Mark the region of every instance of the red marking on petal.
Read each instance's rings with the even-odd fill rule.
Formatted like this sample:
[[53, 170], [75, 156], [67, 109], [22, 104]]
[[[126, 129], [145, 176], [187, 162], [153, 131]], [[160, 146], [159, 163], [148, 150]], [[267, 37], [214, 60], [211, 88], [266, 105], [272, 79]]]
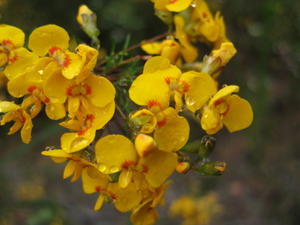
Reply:
[[185, 93], [189, 91], [190, 87], [190, 86], [187, 82], [183, 81], [181, 81], [182, 86], [183, 88], [182, 92]]
[[44, 97], [46, 98], [43, 100], [43, 103], [48, 104], [50, 103], [50, 99], [48, 97]]
[[17, 61], [18, 58], [19, 57], [15, 56], [9, 59], [9, 63], [11, 64]]
[[92, 94], [92, 87], [91, 89], [90, 85], [86, 84], [84, 84], [85, 91], [86, 93], [84, 94], [88, 95]]
[[37, 87], [35, 86], [32, 86], [28, 87], [27, 91], [32, 94], [35, 89], [36, 91]]
[[165, 81], [168, 85], [169, 84], [171, 83], [172, 77], [165, 77]]
[[105, 189], [100, 186], [96, 186], [95, 189], [96, 192], [100, 192], [104, 190]]
[[64, 58], [63, 67], [68, 67], [70, 65], [71, 61], [71, 59], [69, 55], [68, 54], [64, 54], [65, 57]]
[[172, 4], [176, 3], [178, 0], [169, 0], [169, 3]]
[[59, 47], [55, 46], [51, 48], [50, 48], [48, 52], [49, 52], [50, 55], [53, 55], [57, 50], [61, 50], [61, 48]]
[[122, 165], [122, 168], [125, 169], [129, 169], [129, 167], [136, 165], [136, 162], [128, 160], [129, 161], [125, 161]]
[[158, 101], [154, 100], [150, 100], [147, 105], [148, 108], [157, 107], [162, 108], [161, 105]]
[[143, 164], [142, 166], [143, 168], [142, 173], [148, 173], [149, 170], [148, 166], [147, 166]]
[[92, 121], [96, 118], [95, 117], [93, 114], [88, 114], [86, 119]]
[[73, 85], [69, 87], [68, 87], [66, 91], [66, 95], [69, 96], [73, 96], [72, 89], [73, 91], [73, 87], [74, 88], [78, 85]]
[[164, 119], [157, 122], [157, 125], [160, 129], [162, 127], [167, 123], [167, 119], [165, 117]]
[[117, 195], [111, 192], [109, 192], [110, 197], [114, 200], [116, 200], [117, 199]]
[[83, 129], [77, 132], [78, 137], [79, 136], [82, 136], [87, 132], [88, 128], [83, 128]]

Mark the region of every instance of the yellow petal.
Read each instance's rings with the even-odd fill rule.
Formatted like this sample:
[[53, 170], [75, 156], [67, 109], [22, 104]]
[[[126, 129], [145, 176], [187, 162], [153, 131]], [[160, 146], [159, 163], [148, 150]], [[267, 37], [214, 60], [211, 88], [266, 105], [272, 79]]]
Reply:
[[120, 171], [122, 167], [125, 168], [135, 164], [137, 156], [133, 143], [127, 138], [121, 135], [108, 135], [98, 140], [95, 146], [96, 156], [97, 161], [99, 165], [99, 170], [105, 174], [109, 174], [114, 173]]
[[174, 17], [174, 21], [176, 28], [176, 36], [179, 40], [181, 45], [182, 45], [180, 51], [185, 61], [189, 62], [193, 62], [198, 56], [198, 52], [197, 48], [192, 45], [187, 35], [184, 30], [185, 21], [184, 20], [182, 16], [177, 15], [175, 16]]
[[173, 0], [168, 2], [170, 2], [170, 3], [166, 5], [166, 8], [170, 11], [175, 12], [179, 12], [184, 10], [188, 8], [193, 0]]
[[63, 175], [63, 179], [65, 179], [73, 175], [76, 168], [76, 166], [77, 162], [73, 160], [69, 160], [69, 161], [65, 167], [64, 170]]
[[126, 188], [132, 180], [133, 172], [131, 169], [123, 169], [120, 174], [118, 182], [119, 187], [122, 188]]
[[63, 150], [57, 149], [58, 150], [54, 150], [42, 151], [41, 153], [42, 155], [47, 156], [59, 158], [68, 158], [72, 156], [72, 155], [65, 152]]
[[135, 146], [136, 150], [140, 157], [146, 157], [151, 151], [155, 150], [157, 146], [156, 143], [152, 137], [148, 135], [142, 134], [138, 134], [136, 138], [135, 139]]
[[154, 54], [160, 54], [162, 49], [162, 43], [160, 42], [146, 42], [141, 45], [142, 50], [149, 54], [153, 55]]
[[217, 102], [217, 101], [230, 95], [235, 92], [238, 92], [239, 91], [239, 87], [235, 85], [228, 85], [230, 86], [226, 86], [218, 91], [212, 98], [209, 103], [209, 106], [211, 106]]
[[115, 110], [115, 103], [114, 101], [101, 108], [97, 107], [95, 107], [91, 110], [90, 114], [95, 115], [93, 122], [92, 121], [93, 125], [92, 125], [94, 129], [100, 129], [102, 128], [110, 121], [114, 114]]
[[25, 119], [25, 122], [21, 130], [21, 137], [23, 142], [27, 144], [31, 141], [31, 134], [33, 126], [31, 118], [28, 114], [24, 112], [23, 115]]
[[100, 211], [102, 208], [105, 201], [105, 195], [101, 194], [100, 194], [95, 204], [94, 209], [96, 211]]
[[12, 102], [8, 101], [0, 101], [0, 113], [3, 113], [15, 111], [19, 109], [21, 107]]
[[51, 71], [49, 77], [45, 80], [44, 84], [44, 88], [45, 95], [49, 98], [52, 103], [63, 103], [66, 101], [67, 97], [67, 91], [68, 87], [71, 87], [74, 83], [71, 81], [62, 76], [61, 71], [60, 69], [56, 67], [56, 70], [48, 68]]
[[117, 183], [111, 183], [108, 188], [109, 192], [113, 193], [114, 197], [114, 204], [116, 209], [121, 212], [127, 212], [138, 206], [142, 198], [142, 196], [141, 191], [139, 191], [134, 183], [130, 183], [126, 188], [120, 188]]
[[64, 118], [66, 116], [66, 112], [65, 107], [63, 104], [58, 104], [60, 103], [55, 104], [49, 103], [51, 104], [46, 104], [45, 109], [45, 111], [49, 119], [54, 120], [58, 120]]
[[28, 51], [28, 50], [24, 48], [20, 48], [13, 51], [14, 53], [14, 61], [8, 64], [5, 69], [4, 72], [8, 79], [12, 79], [27, 71], [28, 71], [32, 68], [35, 63], [36, 60], [38, 59], [36, 55]]
[[133, 225], [153, 225], [156, 221], [158, 218], [158, 214], [156, 210], [156, 209], [151, 207], [151, 202], [145, 202], [145, 204], [141, 205], [132, 212], [130, 219]]
[[187, 121], [184, 117], [177, 115], [177, 112], [172, 108], [168, 108], [168, 109], [164, 111], [166, 120], [165, 124], [160, 127], [158, 127], [156, 131], [154, 133], [154, 138], [157, 144], [159, 149], [163, 151], [169, 151], [167, 152], [177, 151], [183, 147], [186, 143], [189, 137], [189, 129], [190, 131], [189, 125]]
[[163, 45], [162, 50], [160, 55], [163, 57], [168, 58], [172, 64], [175, 64], [177, 61], [180, 55], [180, 45], [174, 40], [166, 40], [162, 43]]
[[66, 64], [62, 70], [62, 74], [65, 78], [69, 79], [73, 79], [75, 77], [79, 75], [82, 70], [83, 65], [83, 61], [80, 56], [76, 54], [71, 52], [67, 52], [66, 55], [67, 58], [68, 56], [69, 63]]
[[216, 49], [212, 51], [212, 56], [215, 57], [220, 58], [221, 60], [221, 65], [219, 66], [223, 67], [227, 64], [236, 53], [237, 51], [232, 42], [225, 42], [221, 44], [220, 48]]
[[37, 28], [30, 34], [28, 46], [34, 53], [40, 56], [43, 56], [47, 54], [50, 48], [55, 47], [59, 47], [63, 49], [67, 49], [69, 45], [69, 41], [70, 39], [68, 34], [66, 30], [56, 25], [51, 24], [49, 25], [45, 25]]
[[68, 153], [71, 153], [79, 151], [85, 148], [94, 140], [95, 136], [95, 130], [93, 129], [88, 129], [81, 133], [82, 132], [76, 132], [66, 133], [62, 135], [61, 140], [61, 144], [62, 150], [63, 150]]
[[221, 116], [217, 111], [212, 109], [208, 107], [205, 107], [202, 113], [201, 122], [202, 129], [206, 131], [209, 134], [214, 134], [218, 132], [218, 131], [222, 129], [223, 125]]
[[105, 106], [114, 100], [116, 91], [114, 87], [111, 82], [107, 79], [101, 76], [97, 76], [92, 74], [85, 81], [85, 83], [91, 88], [91, 92], [88, 96], [88, 97], [95, 106], [99, 107], [103, 107]]
[[246, 100], [236, 95], [232, 95], [227, 98], [226, 97], [226, 102], [229, 106], [229, 110], [224, 116], [224, 117], [223, 121], [227, 129], [231, 132], [233, 132], [244, 129], [251, 125], [251, 124], [253, 120], [253, 113], [252, 108], [249, 102]]
[[168, 84], [160, 77], [158, 76], [152, 76], [152, 74], [144, 74], [146, 75], [141, 75], [136, 78], [133, 82], [129, 90], [129, 96], [132, 101], [139, 105], [146, 106], [150, 106], [151, 104], [155, 104], [159, 105], [161, 109], [165, 108], [169, 105], [170, 91]]
[[159, 70], [163, 70], [166, 69], [170, 66], [170, 62], [167, 58], [160, 56], [155, 56], [157, 57], [153, 57], [148, 60], [147, 61], [144, 66], [143, 73], [153, 73]]
[[80, 44], [76, 49], [78, 55], [81, 56], [83, 63], [84, 61], [83, 65], [82, 70], [79, 76], [76, 77], [77, 84], [84, 80], [89, 76], [90, 72], [92, 72], [97, 62], [97, 60], [99, 53], [97, 49], [93, 48], [83, 44]]
[[105, 189], [109, 182], [109, 178], [108, 176], [101, 173], [100, 171], [93, 167], [87, 167], [83, 169], [82, 174], [82, 179], [83, 191], [87, 194], [89, 194], [102, 191]]
[[150, 153], [147, 157], [143, 158], [142, 163], [145, 169], [145, 177], [149, 184], [153, 187], [159, 187], [174, 171], [178, 163], [177, 160], [177, 155], [174, 153], [165, 152], [156, 150]]
[[194, 112], [202, 108], [203, 105], [208, 101], [211, 96], [217, 92], [217, 86], [215, 80], [209, 75], [205, 73], [200, 73], [192, 71], [184, 73], [181, 77], [180, 81], [187, 85], [187, 91], [185, 95], [185, 100], [187, 108], [193, 112]]
[[0, 43], [3, 43], [3, 41], [11, 41], [15, 47], [20, 47], [24, 45], [25, 36], [24, 32], [20, 29], [16, 27], [8, 25], [3, 24], [1, 25], [0, 26]]
[[68, 108], [67, 108], [69, 115], [70, 118], [74, 118], [75, 114], [78, 112], [80, 105], [80, 98], [76, 97], [74, 97], [70, 96], [69, 98], [68, 96]]

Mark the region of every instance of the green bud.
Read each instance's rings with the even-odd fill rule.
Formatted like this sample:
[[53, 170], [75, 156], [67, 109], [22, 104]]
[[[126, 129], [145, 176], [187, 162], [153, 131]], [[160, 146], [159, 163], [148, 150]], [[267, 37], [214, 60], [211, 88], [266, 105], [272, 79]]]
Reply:
[[203, 159], [209, 156], [213, 151], [215, 146], [216, 140], [214, 137], [207, 135], [201, 139], [201, 144], [199, 149], [198, 154], [201, 159]]
[[199, 173], [199, 174], [204, 175], [216, 176], [221, 175], [223, 174], [226, 168], [226, 163], [224, 162], [206, 162], [202, 164], [198, 167], [194, 169]]

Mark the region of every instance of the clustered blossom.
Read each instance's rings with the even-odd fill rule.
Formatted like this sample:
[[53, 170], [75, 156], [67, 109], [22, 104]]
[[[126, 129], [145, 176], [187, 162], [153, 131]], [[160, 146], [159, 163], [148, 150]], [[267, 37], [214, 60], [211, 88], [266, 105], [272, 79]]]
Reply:
[[[8, 134], [13, 134], [20, 130], [23, 143], [30, 143], [34, 119], [43, 109], [50, 120], [59, 120], [59, 124], [69, 130], [61, 136], [61, 147], [52, 150], [42, 151], [42, 155], [48, 156], [56, 163], [67, 162], [63, 174], [64, 179], [71, 177], [72, 182], [81, 178], [83, 191], [88, 194], [99, 193], [94, 208], [99, 211], [105, 202], [112, 202], [119, 212], [131, 212], [131, 222], [136, 225], [153, 225], [158, 217], [156, 207], [164, 203], [163, 198], [170, 183], [169, 178], [174, 172], [185, 173], [191, 169], [189, 163], [180, 158], [180, 150], [187, 144], [190, 134], [190, 125], [183, 112], [187, 112], [195, 117], [204, 132], [210, 135], [219, 132], [224, 126], [232, 133], [246, 128], [252, 123], [253, 113], [248, 101], [238, 96], [239, 87], [235, 85], [219, 85], [216, 79], [236, 52], [234, 45], [226, 38], [224, 22], [218, 11], [214, 17], [203, 0], [151, 0], [156, 10], [173, 13], [172, 20], [175, 30], [162, 42], [144, 42], [141, 49], [154, 56], [145, 63], [142, 74], [138, 75], [128, 90], [130, 100], [138, 106], [128, 117], [131, 136], [116, 134], [108, 134], [95, 141], [97, 131], [104, 128], [114, 115], [116, 91], [113, 84], [105, 77], [93, 72], [97, 62], [98, 50], [80, 43], [73, 52], [69, 47], [70, 36], [63, 28], [56, 25], [47, 25], [36, 28], [29, 36], [28, 49], [23, 47], [25, 36], [21, 29], [8, 25], [0, 25], [0, 65], [7, 80], [7, 92], [21, 104], [10, 101], [0, 101], [0, 112], [4, 114], [1, 119], [1, 125], [13, 122]], [[192, 44], [200, 41], [214, 46], [212, 52], [199, 62], [198, 49]], [[80, 13], [93, 14], [88, 8], [80, 9]], [[192, 70], [185, 67], [185, 62], [195, 66]], [[80, 25], [84, 25], [83, 19], [79, 16]], [[185, 10], [186, 14], [179, 14]]]

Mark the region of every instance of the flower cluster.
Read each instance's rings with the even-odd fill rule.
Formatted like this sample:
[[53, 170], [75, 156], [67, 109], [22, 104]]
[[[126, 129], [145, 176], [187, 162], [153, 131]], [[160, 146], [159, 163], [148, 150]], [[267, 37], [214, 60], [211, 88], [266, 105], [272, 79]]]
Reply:
[[[163, 42], [145, 42], [141, 44], [142, 49], [153, 56], [145, 63], [142, 73], [133, 80], [128, 90], [129, 99], [137, 105], [126, 118], [127, 135], [114, 131], [105, 135], [100, 131], [112, 118], [115, 111], [115, 87], [107, 77], [93, 73], [97, 64], [98, 50], [81, 43], [72, 51], [69, 45], [70, 37], [64, 29], [55, 25], [47, 25], [36, 28], [29, 36], [28, 49], [23, 47], [25, 36], [21, 29], [8, 25], [0, 25], [0, 66], [7, 80], [7, 91], [16, 101], [0, 101], [1, 125], [13, 122], [8, 134], [13, 134], [20, 130], [23, 142], [30, 143], [33, 124], [32, 120], [44, 109], [48, 119], [59, 121], [59, 124], [69, 130], [60, 137], [60, 147], [43, 151], [42, 155], [50, 157], [56, 163], [67, 162], [62, 177], [76, 181], [81, 178], [83, 191], [88, 194], [98, 193], [98, 198], [93, 209], [100, 210], [105, 202], [112, 202], [119, 212], [131, 212], [131, 222], [136, 225], [153, 225], [158, 217], [156, 207], [164, 202], [163, 197], [170, 183], [169, 178], [175, 171], [183, 174], [193, 170], [205, 175], [221, 174], [226, 166], [221, 162], [211, 162], [206, 158], [213, 147], [213, 139], [209, 136], [205, 137], [195, 151], [187, 151], [197, 155], [196, 160], [192, 161], [184, 154], [190, 135], [190, 127], [187, 116], [195, 118], [205, 133], [209, 135], [215, 134], [225, 126], [231, 133], [248, 127], [252, 123], [253, 115], [251, 107], [248, 101], [238, 96], [239, 87], [235, 85], [224, 85], [220, 87], [216, 79], [236, 52], [234, 45], [226, 38], [224, 22], [218, 12], [214, 18], [203, 0], [151, 0], [159, 13], [166, 13], [172, 18], [169, 22], [174, 29]], [[84, 5], [79, 11], [78, 22], [98, 47], [100, 43], [97, 36], [100, 32], [95, 25], [96, 16]], [[200, 41], [214, 46], [212, 52], [200, 62], [198, 49], [192, 43]], [[100, 137], [97, 141], [96, 134]]]

